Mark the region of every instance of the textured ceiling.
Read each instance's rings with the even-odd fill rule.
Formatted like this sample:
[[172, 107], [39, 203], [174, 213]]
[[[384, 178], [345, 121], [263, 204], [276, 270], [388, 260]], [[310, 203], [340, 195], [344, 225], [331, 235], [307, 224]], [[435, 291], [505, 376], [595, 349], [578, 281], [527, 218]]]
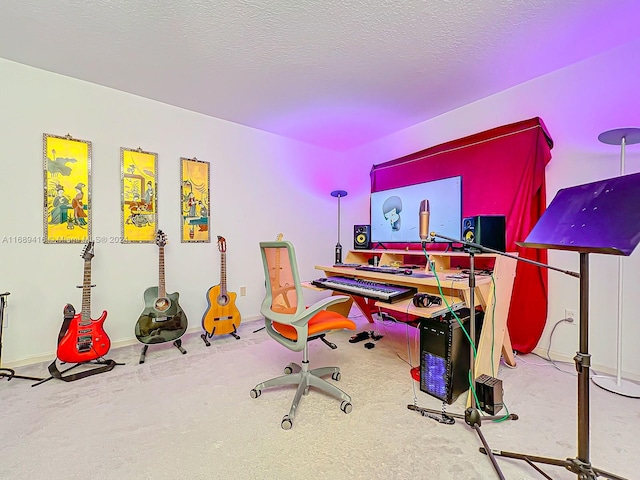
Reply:
[[640, 37], [640, 0], [270, 0], [167, 0], [145, 1], [115, 0], [0, 0], [0, 57], [106, 86], [198, 112], [336, 150], [350, 149]]

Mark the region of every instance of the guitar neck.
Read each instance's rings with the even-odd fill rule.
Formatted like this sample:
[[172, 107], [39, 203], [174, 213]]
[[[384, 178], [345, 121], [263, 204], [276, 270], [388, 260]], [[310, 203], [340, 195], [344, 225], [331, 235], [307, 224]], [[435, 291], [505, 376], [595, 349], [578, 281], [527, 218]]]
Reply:
[[227, 293], [227, 287], [226, 266], [226, 252], [221, 252], [221, 286], [220, 290], [222, 295], [226, 295]]
[[81, 320], [80, 325], [87, 325], [91, 323], [91, 304], [90, 306], [91, 298], [91, 260], [85, 260], [84, 263], [83, 284], [82, 289], [82, 307]]
[[165, 278], [165, 274], [164, 251], [164, 247], [160, 246], [159, 249], [159, 272], [158, 295], [160, 299], [166, 297]]

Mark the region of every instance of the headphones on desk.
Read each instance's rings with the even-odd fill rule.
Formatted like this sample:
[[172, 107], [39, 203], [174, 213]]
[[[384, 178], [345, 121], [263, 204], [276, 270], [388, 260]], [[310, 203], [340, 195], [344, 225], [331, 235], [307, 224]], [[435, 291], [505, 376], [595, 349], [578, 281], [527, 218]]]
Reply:
[[442, 299], [441, 297], [428, 294], [424, 293], [419, 293], [413, 296], [413, 305], [417, 307], [425, 308], [430, 307], [436, 305], [442, 305]]

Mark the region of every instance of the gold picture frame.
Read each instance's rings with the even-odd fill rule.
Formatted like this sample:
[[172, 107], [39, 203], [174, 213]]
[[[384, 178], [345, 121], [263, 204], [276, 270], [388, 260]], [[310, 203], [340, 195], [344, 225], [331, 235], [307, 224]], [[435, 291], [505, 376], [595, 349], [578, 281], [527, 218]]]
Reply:
[[192, 243], [199, 242], [210, 243], [210, 163], [193, 158], [181, 158], [181, 180], [180, 184], [181, 212], [181, 243]]
[[140, 148], [134, 149], [120, 147], [121, 172], [121, 243], [154, 243], [157, 235], [158, 226], [157, 179], [157, 153], [144, 151]]
[[92, 238], [91, 177], [91, 161], [92, 149], [91, 142], [72, 138], [69, 134], [61, 136], [43, 133], [43, 163], [44, 197], [43, 223], [44, 231], [44, 243], [85, 243]]

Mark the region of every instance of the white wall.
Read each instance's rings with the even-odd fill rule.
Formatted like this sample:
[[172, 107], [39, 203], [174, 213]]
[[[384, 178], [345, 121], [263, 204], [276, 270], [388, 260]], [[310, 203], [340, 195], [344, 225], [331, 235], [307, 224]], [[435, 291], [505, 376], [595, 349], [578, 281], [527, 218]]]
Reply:
[[[547, 201], [551, 201], [560, 188], [586, 183], [619, 175], [620, 147], [602, 144], [598, 140], [598, 134], [611, 129], [640, 125], [640, 96], [637, 91], [640, 74], [640, 42], [637, 41], [518, 86], [407, 129], [351, 152], [350, 157], [369, 166], [396, 158], [445, 142], [502, 125], [538, 116], [543, 119], [555, 143], [547, 170]], [[590, 255], [590, 348], [595, 371], [614, 373], [616, 366], [617, 258], [603, 255]], [[637, 249], [632, 256], [624, 259], [623, 377], [640, 379], [640, 351], [637, 347], [640, 330], [637, 314], [640, 309], [640, 254]], [[536, 351], [546, 355], [551, 330], [556, 322], [564, 317], [565, 309], [579, 310], [578, 280], [556, 272], [549, 272], [549, 304], [547, 324]], [[578, 327], [562, 323], [555, 331], [550, 355], [569, 361], [578, 349]], [[579, 255], [571, 252], [549, 251], [549, 264], [574, 271], [579, 271]], [[640, 172], [640, 144], [626, 146], [626, 173]], [[362, 197], [353, 201], [362, 209], [360, 215], [364, 218], [367, 205]]]
[[[15, 244], [12, 237], [43, 237], [43, 132], [92, 141], [92, 199], [94, 236], [120, 236], [120, 147], [141, 148], [158, 154], [159, 227], [167, 233], [166, 264], [167, 291], [180, 293], [180, 303], [188, 316], [190, 329], [200, 330], [208, 288], [220, 282], [220, 264], [215, 235], [223, 235], [227, 241], [227, 271], [229, 291], [239, 292], [239, 286], [247, 286], [247, 297], [238, 297], [237, 305], [245, 321], [258, 318], [265, 284], [257, 242], [274, 239], [281, 232], [296, 245], [302, 279], [313, 279], [321, 275], [313, 266], [332, 262], [336, 236], [336, 201], [328, 193], [345, 185], [338, 154], [288, 140], [267, 133], [59, 75], [0, 59], [0, 156], [3, 167], [0, 186], [1, 203], [5, 205], [0, 226], [0, 291], [9, 291], [3, 340], [2, 362], [7, 366], [54, 358], [64, 305], [69, 301], [80, 311], [81, 291], [74, 287], [82, 283], [82, 245], [52, 244]], [[158, 248], [152, 244], [98, 244], [92, 264], [92, 313], [95, 318], [105, 308], [109, 313], [104, 327], [114, 344], [135, 343], [134, 326], [144, 306], [142, 296], [145, 289], [158, 283]], [[197, 158], [211, 163], [212, 244], [180, 244], [179, 157]], [[353, 242], [345, 223], [343, 245]]]
[[[539, 116], [544, 120], [555, 143], [547, 173], [548, 202], [560, 188], [618, 175], [620, 148], [602, 144], [596, 140], [601, 131], [638, 124], [640, 105], [636, 79], [640, 77], [639, 42], [634, 42], [451, 112], [345, 154], [329, 152], [252, 129], [0, 59], [0, 152], [5, 169], [0, 180], [0, 196], [5, 206], [0, 236], [42, 236], [42, 133], [71, 136], [93, 141], [93, 195], [94, 235], [119, 235], [119, 147], [139, 147], [159, 154], [159, 224], [167, 233], [167, 289], [179, 292], [192, 329], [199, 329], [207, 288], [219, 282], [219, 255], [214, 243], [192, 245], [179, 243], [179, 157], [194, 157], [211, 162], [212, 235], [224, 235], [228, 243], [228, 282], [231, 291], [247, 285], [248, 295], [237, 300], [244, 319], [257, 319], [264, 281], [256, 242], [282, 233], [296, 244], [303, 279], [318, 277], [313, 265], [331, 263], [336, 239], [336, 201], [328, 192], [345, 188], [350, 194], [342, 200], [341, 243], [346, 251], [352, 246], [354, 224], [369, 223], [369, 172], [372, 165], [497, 126]], [[65, 302], [79, 304], [82, 263], [79, 245], [20, 245], [0, 243], [0, 290], [9, 291], [8, 324], [3, 337], [3, 364], [12, 365], [53, 356]], [[110, 311], [105, 328], [114, 342], [133, 342], [133, 327], [142, 308], [143, 289], [157, 283], [157, 248], [153, 245], [99, 245], [93, 263], [94, 288], [92, 299], [94, 317], [103, 309]], [[613, 372], [616, 364], [616, 258], [602, 255], [591, 255], [591, 351], [596, 371]], [[640, 255], [637, 251], [625, 261], [623, 368], [626, 377], [640, 379], [640, 351], [635, 347], [640, 330], [634, 314], [639, 311]], [[572, 278], [550, 271], [549, 321], [536, 350], [545, 354], [552, 326], [564, 316], [565, 308], [578, 310], [578, 282]], [[578, 327], [561, 324], [554, 333], [551, 355], [570, 360], [578, 348]], [[550, 251], [549, 260], [554, 266], [578, 271], [578, 254]], [[640, 172], [640, 145], [628, 145], [626, 173]], [[147, 270], [131, 272], [134, 262]]]

